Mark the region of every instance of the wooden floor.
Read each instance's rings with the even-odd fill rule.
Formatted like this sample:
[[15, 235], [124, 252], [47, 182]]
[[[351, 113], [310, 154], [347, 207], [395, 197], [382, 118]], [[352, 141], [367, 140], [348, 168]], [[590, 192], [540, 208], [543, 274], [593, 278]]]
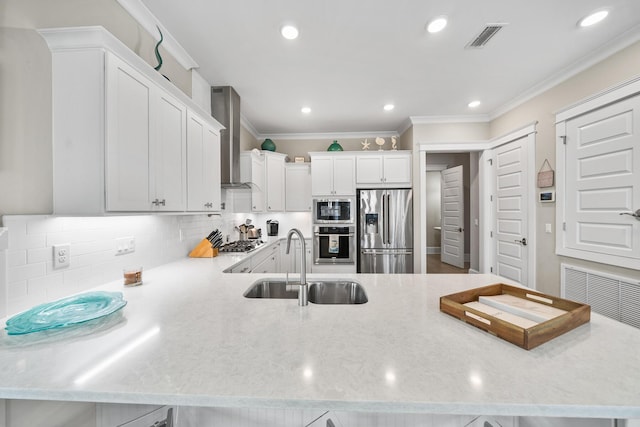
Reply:
[[447, 264], [440, 261], [440, 254], [428, 254], [427, 257], [427, 274], [468, 274], [470, 263], [466, 262], [465, 264], [465, 268], [458, 268], [452, 265]]

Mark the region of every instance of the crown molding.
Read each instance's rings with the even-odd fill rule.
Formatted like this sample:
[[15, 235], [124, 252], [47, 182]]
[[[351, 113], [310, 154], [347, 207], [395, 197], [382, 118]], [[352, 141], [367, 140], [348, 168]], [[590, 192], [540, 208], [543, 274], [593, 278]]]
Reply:
[[120, 5], [158, 42], [160, 38], [156, 26], [160, 28], [164, 38], [162, 47], [176, 59], [181, 66], [188, 70], [200, 67], [196, 62], [145, 5], [139, 0], [117, 0]]
[[578, 60], [549, 77], [543, 80], [507, 103], [496, 109], [489, 114], [489, 122], [512, 110], [539, 95], [549, 90], [572, 77], [604, 60], [608, 57], [640, 40], [640, 25], [636, 25], [618, 37], [604, 44], [599, 48]]
[[266, 138], [284, 140], [301, 140], [324, 139], [356, 139], [382, 137], [399, 137], [398, 131], [366, 131], [364, 132], [335, 132], [313, 133], [291, 133], [269, 134], [261, 134], [259, 139]]
[[240, 124], [257, 140], [261, 139], [261, 135], [259, 133], [252, 124], [244, 115], [241, 111], [240, 118]]
[[480, 114], [476, 115], [456, 115], [444, 116], [446, 115], [438, 116], [410, 116], [409, 118], [411, 125], [431, 124], [454, 123], [485, 123], [490, 121], [489, 116], [484, 114]]

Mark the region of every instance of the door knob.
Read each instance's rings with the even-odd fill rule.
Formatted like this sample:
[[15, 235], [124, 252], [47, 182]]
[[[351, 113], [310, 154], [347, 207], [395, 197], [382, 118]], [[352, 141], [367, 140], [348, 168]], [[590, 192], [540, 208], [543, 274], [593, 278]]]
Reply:
[[463, 229], [459, 227], [458, 230], [460, 232], [464, 231], [463, 230]]
[[515, 240], [516, 243], [519, 243], [523, 245], [524, 246], [528, 245], [527, 244], [526, 238], [522, 238], [521, 240]]
[[621, 215], [628, 215], [633, 217], [638, 220], [640, 220], [640, 209], [637, 209], [635, 212], [631, 213], [625, 212], [619, 214]]

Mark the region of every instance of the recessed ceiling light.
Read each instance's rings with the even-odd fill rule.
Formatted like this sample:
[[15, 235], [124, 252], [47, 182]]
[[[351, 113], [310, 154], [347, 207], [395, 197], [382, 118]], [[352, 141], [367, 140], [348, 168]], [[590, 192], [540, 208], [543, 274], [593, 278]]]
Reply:
[[283, 37], [289, 40], [292, 40], [297, 38], [299, 34], [299, 32], [297, 28], [291, 25], [286, 25], [281, 28], [281, 33]]
[[476, 100], [469, 102], [468, 107], [470, 108], [474, 108], [478, 107], [481, 103], [480, 101]]
[[311, 112], [311, 108], [309, 107], [302, 107], [301, 110], [301, 112], [305, 114], [309, 114]]
[[609, 12], [606, 10], [600, 10], [589, 15], [579, 21], [579, 26], [582, 27], [586, 27], [591, 26], [601, 21], [606, 18]]
[[394, 109], [396, 107], [392, 104], [385, 104], [387, 105], [383, 105], [385, 106], [383, 107], [385, 111], [390, 111]]
[[441, 31], [445, 28], [447, 24], [447, 20], [446, 17], [441, 16], [441, 17], [436, 18], [428, 23], [427, 27], [427, 31], [430, 33], [436, 33]]

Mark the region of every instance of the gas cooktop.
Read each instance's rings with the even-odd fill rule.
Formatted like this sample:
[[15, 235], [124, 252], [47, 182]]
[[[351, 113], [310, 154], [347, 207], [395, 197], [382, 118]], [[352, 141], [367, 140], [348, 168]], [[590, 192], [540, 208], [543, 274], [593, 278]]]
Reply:
[[251, 240], [242, 240], [238, 241], [230, 242], [220, 247], [219, 250], [221, 252], [247, 252], [251, 251], [255, 249], [263, 243], [263, 241], [258, 239], [253, 239]]

